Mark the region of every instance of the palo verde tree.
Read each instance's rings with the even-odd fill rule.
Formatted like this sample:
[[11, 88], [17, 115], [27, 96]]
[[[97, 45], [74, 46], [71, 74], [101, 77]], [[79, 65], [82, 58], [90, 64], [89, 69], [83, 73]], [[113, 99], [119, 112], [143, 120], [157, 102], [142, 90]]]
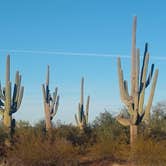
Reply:
[[10, 57], [8, 54], [6, 62], [6, 78], [5, 87], [3, 88], [1, 88], [1, 83], [0, 86], [0, 114], [2, 115], [3, 123], [5, 130], [8, 135], [8, 140], [7, 138], [6, 143], [10, 143], [11, 140], [12, 142], [12, 138], [15, 126], [15, 119], [11, 116], [16, 112], [17, 112], [20, 107], [22, 101], [24, 89], [25, 88], [21, 86], [21, 76], [19, 73], [19, 71], [16, 71], [14, 88], [13, 89], [13, 94], [12, 91], [12, 85], [10, 79]]
[[52, 127], [52, 120], [53, 118], [56, 114], [58, 109], [59, 103], [59, 98], [60, 98], [58, 94], [57, 95], [58, 91], [58, 89], [56, 86], [55, 90], [52, 95], [51, 95], [49, 87], [49, 83], [50, 71], [49, 66], [47, 66], [46, 82], [45, 86], [43, 83], [42, 85], [43, 99], [44, 105], [45, 119], [45, 123], [46, 131], [50, 130]]
[[81, 81], [81, 90], [80, 101], [78, 105], [78, 115], [75, 114], [75, 118], [77, 125], [80, 129], [81, 130], [83, 130], [86, 126], [87, 128], [88, 122], [89, 108], [90, 96], [87, 97], [87, 99], [86, 108], [84, 105], [84, 78], [82, 78]]
[[[126, 126], [130, 126], [130, 138], [131, 146], [135, 140], [137, 136], [137, 128], [139, 124], [143, 121], [148, 124], [150, 117], [150, 111], [152, 104], [154, 94], [158, 75], [158, 69], [155, 70], [154, 76], [153, 78], [154, 63], [153, 65], [152, 63], [150, 71], [148, 76], [148, 68], [149, 58], [148, 45], [146, 42], [141, 71], [140, 68], [140, 52], [138, 48], [136, 48], [136, 23], [137, 19], [135, 15], [133, 23], [132, 38], [132, 42], [131, 63], [131, 93], [129, 94], [127, 81], [125, 80], [124, 80], [122, 67], [121, 66], [121, 60], [122, 59], [118, 58], [118, 69], [119, 85], [121, 98], [122, 102], [126, 105], [130, 118], [128, 119], [120, 115], [117, 118], [118, 122], [123, 125]], [[144, 106], [145, 96], [145, 91], [146, 89], [150, 84], [152, 80], [152, 84], [149, 97], [148, 102], [146, 106]]]

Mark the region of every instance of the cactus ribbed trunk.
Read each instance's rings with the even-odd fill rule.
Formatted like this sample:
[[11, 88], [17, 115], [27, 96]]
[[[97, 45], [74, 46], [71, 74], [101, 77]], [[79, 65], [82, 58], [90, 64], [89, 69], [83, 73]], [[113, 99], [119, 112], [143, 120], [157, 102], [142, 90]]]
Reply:
[[45, 119], [46, 129], [47, 131], [51, 129], [52, 128], [52, 124], [50, 118], [49, 106], [46, 102], [45, 104]]
[[56, 114], [58, 109], [59, 103], [59, 98], [60, 98], [58, 94], [57, 96], [58, 90], [57, 86], [55, 89], [55, 90], [52, 95], [51, 95], [49, 87], [50, 69], [49, 64], [47, 67], [46, 81], [45, 85], [43, 84], [42, 84], [43, 100], [44, 105], [45, 119], [45, 127], [46, 131], [51, 131], [52, 127], [52, 120], [53, 118]]
[[0, 112], [3, 117], [3, 123], [6, 133], [8, 136], [9, 137], [5, 140], [5, 144], [8, 146], [10, 146], [10, 144], [13, 140], [13, 136], [15, 127], [15, 119], [11, 117], [13, 113], [17, 112], [21, 104], [22, 99], [23, 97], [24, 87], [21, 86], [21, 76], [18, 71], [16, 73], [14, 87], [12, 91], [12, 84], [10, 80], [10, 57], [8, 54], [6, 61], [6, 80], [4, 89], [2, 90], [0, 85], [0, 100], [1, 102], [0, 109], [1, 107]]
[[[119, 115], [116, 119], [117, 119], [119, 123], [125, 126], [130, 126], [130, 139], [131, 147], [135, 141], [137, 137], [137, 129], [139, 124], [143, 121], [146, 123], [149, 123], [150, 117], [150, 111], [152, 104], [155, 89], [158, 76], [158, 69], [155, 70], [154, 76], [153, 78], [154, 64], [152, 64], [148, 75], [148, 69], [149, 57], [148, 46], [147, 42], [145, 45], [145, 49], [143, 58], [142, 67], [140, 65], [140, 52], [138, 48], [136, 46], [136, 27], [137, 19], [135, 15], [133, 22], [132, 41], [131, 67], [131, 91], [129, 94], [127, 81], [124, 79], [122, 67], [120, 58], [118, 58], [118, 69], [119, 83], [121, 99], [126, 106], [129, 114], [129, 117], [124, 117], [123, 115]], [[150, 84], [152, 80], [152, 84], [148, 101], [148, 102], [145, 106], [145, 91], [146, 89]]]
[[81, 131], [85, 131], [83, 130], [87, 127], [88, 123], [89, 109], [90, 96], [87, 97], [87, 102], [85, 107], [84, 104], [84, 79], [82, 76], [81, 83], [81, 87], [80, 102], [78, 104], [78, 115], [75, 114], [75, 118], [77, 125]]
[[136, 125], [130, 125], [130, 142], [131, 148], [132, 146], [135, 142], [137, 138], [138, 130], [138, 126]]

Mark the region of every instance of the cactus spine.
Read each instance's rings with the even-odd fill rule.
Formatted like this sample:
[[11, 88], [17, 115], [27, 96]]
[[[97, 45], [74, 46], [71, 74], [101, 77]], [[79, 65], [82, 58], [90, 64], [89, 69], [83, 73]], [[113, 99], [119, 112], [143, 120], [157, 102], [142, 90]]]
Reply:
[[[156, 69], [154, 74], [153, 81], [152, 80], [152, 75], [153, 77], [154, 64], [151, 65], [151, 69], [150, 70], [149, 75], [147, 75], [149, 58], [148, 47], [147, 42], [145, 45], [145, 49], [141, 71], [140, 70], [140, 56], [139, 49], [136, 48], [136, 23], [137, 19], [135, 15], [133, 23], [132, 39], [132, 43], [131, 64], [131, 95], [129, 95], [128, 89], [128, 85], [126, 80], [124, 80], [123, 75], [123, 71], [121, 67], [121, 61], [119, 57], [118, 60], [118, 70], [119, 84], [121, 99], [123, 103], [127, 106], [130, 117], [131, 118], [127, 119], [119, 115], [117, 118], [118, 122], [125, 126], [130, 126], [130, 138], [131, 146], [135, 140], [137, 136], [137, 126], [143, 121], [146, 123], [148, 123], [150, 119], [150, 111], [152, 104], [155, 89], [158, 75], [158, 69]], [[151, 81], [152, 81], [152, 84], [150, 94], [147, 105], [144, 107], [145, 90], [149, 85]]]
[[3, 124], [7, 131], [9, 137], [11, 140], [13, 133], [13, 131], [15, 127], [15, 119], [12, 118], [12, 114], [16, 112], [20, 107], [22, 101], [24, 89], [25, 88], [21, 86], [21, 76], [18, 71], [16, 71], [15, 80], [15, 82], [13, 92], [13, 96], [12, 93], [11, 89], [10, 72], [10, 57], [8, 54], [6, 62], [6, 79], [5, 86], [2, 90], [0, 83], [0, 112], [3, 117]]
[[75, 114], [75, 118], [77, 125], [80, 129], [81, 130], [82, 130], [88, 125], [88, 121], [89, 109], [90, 96], [87, 97], [87, 100], [86, 107], [84, 107], [84, 78], [82, 78], [81, 81], [81, 90], [80, 101], [78, 105], [78, 115]]
[[46, 131], [50, 130], [52, 127], [52, 122], [51, 122], [53, 118], [56, 114], [58, 109], [59, 103], [59, 98], [60, 98], [58, 94], [57, 95], [58, 91], [58, 89], [56, 86], [55, 90], [52, 95], [51, 95], [49, 87], [49, 83], [50, 71], [49, 66], [47, 66], [46, 82], [45, 86], [44, 84], [42, 84], [43, 100], [44, 104], [45, 118], [45, 123]]

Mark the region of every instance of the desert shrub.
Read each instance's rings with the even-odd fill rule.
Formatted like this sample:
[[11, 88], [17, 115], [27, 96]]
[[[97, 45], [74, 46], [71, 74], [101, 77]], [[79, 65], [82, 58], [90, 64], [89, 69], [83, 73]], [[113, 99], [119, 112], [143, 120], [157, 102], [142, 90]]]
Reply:
[[55, 129], [56, 137], [60, 138], [64, 138], [70, 142], [73, 146], [78, 154], [84, 154], [93, 143], [94, 145], [96, 137], [93, 132], [91, 126], [86, 127], [84, 131], [80, 131], [79, 128], [72, 125], [68, 125], [61, 124]]
[[16, 142], [13, 148], [9, 151], [8, 150], [7, 156], [9, 165], [13, 166], [17, 165], [32, 166], [50, 166], [57, 165], [57, 163], [61, 163], [62, 165], [67, 162], [68, 164], [73, 163], [77, 163], [74, 156], [75, 156], [74, 148], [70, 142], [64, 139], [57, 139], [53, 140], [48, 137], [43, 136], [39, 134], [34, 130], [29, 131], [25, 134], [18, 137], [19, 141]]
[[112, 158], [110, 159], [118, 161], [127, 160], [129, 156], [129, 153], [128, 153], [130, 149], [129, 144], [119, 143], [119, 142], [115, 140], [105, 139], [106, 140], [99, 141], [90, 148], [90, 152], [89, 152], [91, 155], [101, 159], [102, 158]]
[[46, 133], [45, 125], [45, 121], [46, 120], [42, 119], [38, 121], [34, 126], [35, 129], [40, 131], [44, 133], [45, 131]]
[[119, 124], [116, 120], [109, 112], [105, 111], [106, 112], [102, 113], [97, 117], [96, 118], [93, 123], [93, 129], [96, 134], [97, 138], [99, 141], [110, 140], [110, 141], [115, 140], [118, 142], [118, 141], [122, 141], [126, 143], [130, 142], [129, 141], [129, 129]]
[[137, 139], [137, 141], [134, 146], [135, 147], [131, 149], [131, 154], [130, 159], [136, 164], [140, 166], [157, 166], [155, 165], [165, 166], [166, 160], [166, 141], [157, 141], [150, 138], [146, 139], [142, 138], [144, 137], [139, 137], [139, 139]]
[[159, 103], [153, 108], [153, 112], [150, 123], [149, 128], [150, 126], [150, 134], [154, 137], [162, 138], [163, 136], [166, 140], [166, 103], [162, 102], [160, 103]]
[[150, 122], [148, 125], [143, 123], [139, 126], [139, 131], [140, 135], [142, 135], [146, 138], [150, 138], [158, 140], [162, 140], [166, 139], [166, 103], [162, 102], [158, 103], [155, 107], [154, 105], [151, 117]]

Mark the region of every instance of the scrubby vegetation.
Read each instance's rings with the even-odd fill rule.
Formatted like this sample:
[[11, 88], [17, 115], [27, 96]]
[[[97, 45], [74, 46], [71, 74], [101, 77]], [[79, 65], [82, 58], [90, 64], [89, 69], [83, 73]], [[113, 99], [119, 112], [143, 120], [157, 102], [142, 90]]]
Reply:
[[153, 109], [153, 113], [151, 117], [151, 123], [145, 127], [145, 124], [141, 124], [138, 131], [139, 135], [136, 143], [135, 141], [135, 148], [130, 148], [129, 139], [129, 129], [126, 128], [120, 125], [110, 113], [106, 111], [98, 116], [84, 131], [80, 131], [78, 127], [76, 127], [71, 124], [68, 125], [59, 123], [55, 124], [52, 130], [46, 133], [44, 121], [40, 121], [33, 126], [29, 122], [23, 121], [17, 122], [16, 129], [14, 136], [14, 145], [11, 147], [5, 147], [4, 141], [6, 136], [1, 124], [0, 131], [0, 150], [1, 160], [5, 159], [10, 166], [20, 165], [27, 166], [37, 166], [70, 165], [90, 165], [90, 163], [96, 162], [96, 165], [101, 160], [107, 160], [113, 162], [126, 163], [131, 162], [137, 165], [158, 165], [163, 166], [166, 162], [166, 105], [164, 102], [156, 105]]

